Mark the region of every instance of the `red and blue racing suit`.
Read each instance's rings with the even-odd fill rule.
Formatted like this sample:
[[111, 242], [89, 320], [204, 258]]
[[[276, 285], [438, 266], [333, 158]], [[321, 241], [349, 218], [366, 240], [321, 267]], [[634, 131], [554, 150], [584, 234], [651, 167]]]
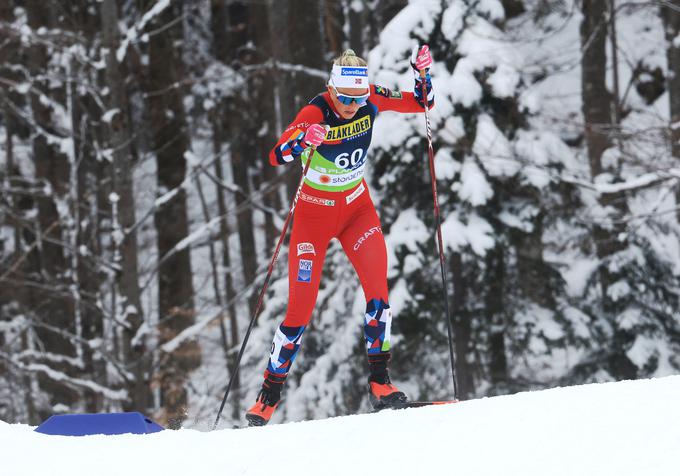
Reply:
[[[318, 292], [326, 250], [332, 237], [338, 239], [357, 273], [367, 302], [364, 327], [369, 363], [372, 355], [389, 357], [390, 345], [391, 312], [388, 301], [387, 273], [387, 251], [379, 219], [363, 176], [375, 121], [379, 112], [390, 111], [405, 113], [423, 112], [423, 105], [418, 94], [392, 91], [378, 85], [370, 85], [370, 98], [351, 119], [342, 119], [334, 108], [328, 92], [318, 95], [298, 113], [294, 120], [286, 129], [268, 157], [272, 165], [281, 165], [300, 159], [305, 165], [311, 149], [305, 150], [303, 143], [305, 131], [312, 124], [324, 123], [331, 127], [323, 144], [317, 147], [304, 182], [295, 211], [289, 248], [289, 302], [285, 317], [275, 334], [270, 358], [265, 377], [275, 383], [283, 382], [299, 349], [303, 332], [311, 317]], [[433, 94], [428, 80], [428, 103], [433, 106]]]

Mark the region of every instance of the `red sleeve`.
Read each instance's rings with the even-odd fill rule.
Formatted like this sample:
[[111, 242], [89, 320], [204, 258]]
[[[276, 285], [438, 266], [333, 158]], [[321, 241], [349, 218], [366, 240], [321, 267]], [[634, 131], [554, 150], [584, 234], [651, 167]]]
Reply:
[[323, 119], [323, 114], [320, 108], [314, 105], [305, 105], [299, 112], [293, 121], [284, 131], [275, 146], [270, 152], [269, 157], [270, 164], [275, 166], [287, 163], [292, 161], [299, 156], [304, 148], [301, 142], [308, 127], [312, 124], [322, 123]]
[[[417, 102], [413, 93], [409, 92], [401, 92], [391, 90], [382, 86], [370, 84], [370, 101], [377, 107], [379, 111], [393, 111], [405, 113], [414, 113], [423, 112], [424, 108]], [[434, 107], [433, 103], [430, 108]]]

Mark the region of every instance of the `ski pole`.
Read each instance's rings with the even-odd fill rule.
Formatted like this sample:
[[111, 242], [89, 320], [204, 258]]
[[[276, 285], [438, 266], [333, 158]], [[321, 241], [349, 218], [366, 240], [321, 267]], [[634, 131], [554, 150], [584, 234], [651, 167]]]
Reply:
[[235, 363], [231, 373], [229, 381], [215, 421], [213, 425], [212, 430], [216, 429], [236, 375], [248, 341], [255, 322], [258, 315], [276, 262], [290, 222], [292, 219], [294, 210], [298, 201], [304, 181], [312, 160], [312, 156], [316, 150], [316, 146], [310, 146], [310, 151], [295, 195], [292, 201], [287, 217], [285, 221], [272, 258], [269, 264], [268, 271], [264, 283], [260, 292], [257, 304], [245, 335]]
[[431, 129], [428, 111], [429, 111], [426, 83], [426, 71], [423, 69], [419, 71], [421, 79], [421, 93], [423, 100], [427, 134], [429, 165], [431, 180], [431, 184], [434, 206], [434, 212], [437, 236], [437, 240], [441, 270], [441, 275], [443, 286], [443, 294], [447, 323], [447, 328], [450, 359], [452, 372], [453, 390], [454, 399], [458, 400], [458, 391], [455, 373], [455, 359], [453, 347], [453, 330], [449, 308], [447, 288], [448, 290], [443, 243], [441, 228], [441, 220], [437, 193], [433, 146]]

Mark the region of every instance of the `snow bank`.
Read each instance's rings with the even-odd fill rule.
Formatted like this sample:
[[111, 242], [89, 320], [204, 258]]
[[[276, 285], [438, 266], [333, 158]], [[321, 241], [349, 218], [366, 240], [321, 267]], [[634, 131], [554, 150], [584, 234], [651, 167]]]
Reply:
[[554, 476], [565, 475], [677, 475], [680, 442], [680, 376], [658, 379], [580, 386], [462, 402], [454, 405], [386, 412], [258, 428], [226, 430], [204, 433], [193, 430], [169, 431], [148, 435], [60, 437], [37, 434], [29, 426], [0, 423], [0, 443], [3, 475], [100, 475], [163, 474], [167, 476], [248, 474], [253, 475], [289, 474], [360, 475], [364, 474], [417, 475], [425, 474]]

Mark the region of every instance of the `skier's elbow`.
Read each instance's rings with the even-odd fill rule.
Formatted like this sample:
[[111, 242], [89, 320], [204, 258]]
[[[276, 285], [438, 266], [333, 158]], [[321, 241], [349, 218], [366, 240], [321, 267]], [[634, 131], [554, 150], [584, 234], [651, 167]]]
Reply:
[[289, 150], [286, 150], [285, 153], [279, 145], [270, 151], [269, 158], [270, 165], [275, 166], [285, 165], [290, 162], [294, 159]]
[[276, 154], [274, 149], [273, 148], [269, 155], [269, 161], [270, 165], [275, 166], [281, 165], [278, 161]]

